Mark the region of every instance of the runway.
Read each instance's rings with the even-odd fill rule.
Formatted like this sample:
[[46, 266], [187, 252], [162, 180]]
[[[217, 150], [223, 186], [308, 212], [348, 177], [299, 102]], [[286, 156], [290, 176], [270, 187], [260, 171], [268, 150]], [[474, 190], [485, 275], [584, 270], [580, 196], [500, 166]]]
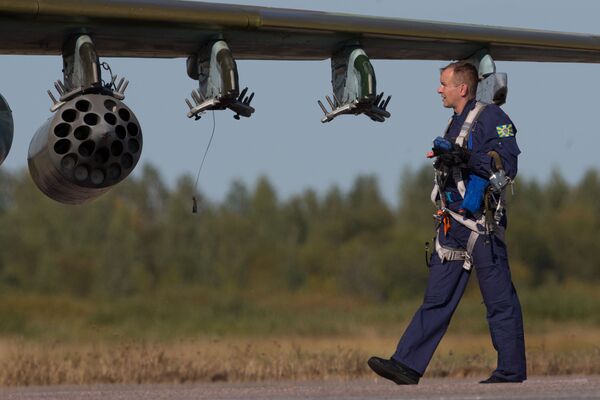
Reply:
[[521, 384], [505, 384], [485, 385], [477, 384], [476, 378], [454, 379], [423, 379], [418, 386], [398, 386], [392, 383], [378, 379], [366, 380], [287, 382], [229, 383], [134, 385], [53, 386], [49, 387], [31, 387], [0, 389], [0, 399], [13, 400], [157, 400], [195, 400], [202, 399], [221, 400], [276, 399], [280, 400], [321, 399], [333, 400], [342, 399], [431, 399], [457, 400], [518, 399], [536, 400], [559, 399], [600, 399], [600, 376], [559, 377], [534, 377]]

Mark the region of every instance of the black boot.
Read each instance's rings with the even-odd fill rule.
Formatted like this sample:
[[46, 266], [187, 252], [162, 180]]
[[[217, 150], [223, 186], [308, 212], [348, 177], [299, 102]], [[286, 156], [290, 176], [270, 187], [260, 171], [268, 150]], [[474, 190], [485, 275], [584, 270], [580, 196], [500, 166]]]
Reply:
[[369, 366], [375, 373], [384, 378], [391, 380], [399, 385], [418, 384], [420, 378], [420, 374], [404, 365], [391, 359], [384, 359], [377, 357], [371, 357], [368, 361]]
[[520, 383], [523, 381], [521, 380], [511, 380], [493, 375], [488, 378], [488, 379], [480, 381], [479, 383], [483, 384], [500, 383]]

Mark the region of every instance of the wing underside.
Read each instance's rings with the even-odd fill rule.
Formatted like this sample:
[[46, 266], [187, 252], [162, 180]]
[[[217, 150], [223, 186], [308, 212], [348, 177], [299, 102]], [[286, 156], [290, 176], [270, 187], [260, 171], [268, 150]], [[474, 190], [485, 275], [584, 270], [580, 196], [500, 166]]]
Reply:
[[186, 57], [196, 52], [201, 44], [218, 37], [225, 39], [237, 59], [317, 60], [330, 58], [332, 53], [343, 43], [358, 42], [372, 59], [410, 59], [439, 60], [462, 59], [468, 57], [481, 48], [486, 48], [495, 60], [562, 62], [600, 62], [600, 38], [594, 35], [411, 20], [347, 15], [310, 11], [165, 0], [121, 0], [113, 1], [87, 0], [0, 0], [0, 54], [60, 54], [65, 41], [73, 35], [86, 34], [93, 38], [98, 54], [103, 56], [144, 57]]
[[[596, 63], [600, 61], [600, 39], [593, 35], [349, 15], [310, 11], [171, 0], [0, 0], [0, 54], [61, 56], [62, 78], [54, 82], [55, 94], [48, 90], [53, 114], [35, 133], [28, 150], [28, 165], [33, 181], [48, 197], [66, 204], [81, 204], [96, 198], [127, 177], [140, 159], [143, 143], [141, 127], [134, 113], [124, 102], [127, 79], [115, 75], [103, 57], [185, 58], [186, 74], [196, 82], [190, 98], [185, 100], [187, 117], [199, 119], [208, 111], [231, 110], [235, 119], [251, 117], [255, 111], [252, 102], [255, 93], [241, 87], [236, 59], [269, 60], [331, 60], [331, 91], [317, 103], [323, 112], [321, 123], [329, 122], [342, 115], [364, 115], [377, 122], [384, 122], [393, 115], [389, 106], [391, 97], [378, 89], [375, 71], [369, 59], [468, 60], [476, 67], [480, 80], [475, 98], [488, 103], [504, 104], [507, 93], [507, 74], [496, 71], [495, 60]], [[9, 151], [13, 135], [12, 115], [6, 101], [0, 95], [0, 163]]]

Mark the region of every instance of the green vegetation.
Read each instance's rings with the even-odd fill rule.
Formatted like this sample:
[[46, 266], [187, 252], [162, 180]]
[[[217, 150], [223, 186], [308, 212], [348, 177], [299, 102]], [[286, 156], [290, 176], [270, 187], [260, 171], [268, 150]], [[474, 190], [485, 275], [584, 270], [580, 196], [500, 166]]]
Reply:
[[[184, 176], [173, 189], [166, 186], [154, 168], [146, 166], [138, 179], [130, 179], [96, 201], [84, 206], [71, 207], [52, 202], [36, 190], [26, 173], [0, 174], [0, 336], [32, 339], [65, 340], [144, 338], [165, 340], [203, 335], [360, 335], [370, 330], [399, 332], [420, 301], [427, 276], [423, 244], [433, 236], [432, 206], [428, 200], [432, 175], [428, 168], [403, 173], [397, 209], [383, 201], [375, 178], [361, 175], [347, 193], [335, 187], [320, 195], [310, 190], [285, 200], [279, 199], [274, 188], [264, 176], [251, 189], [240, 181], [233, 182], [227, 198], [218, 205], [200, 196], [199, 214], [191, 214], [193, 180]], [[515, 185], [515, 196], [510, 198], [509, 242], [514, 280], [523, 301], [527, 330], [536, 332], [561, 323], [600, 327], [600, 295], [595, 289], [600, 281], [600, 178], [596, 171], [589, 171], [579, 183], [569, 184], [556, 172], [546, 183], [522, 179]], [[456, 332], [484, 333], [486, 329], [483, 309], [474, 278], [452, 328]]]
[[[66, 295], [36, 294], [16, 292], [6, 292], [0, 296], [0, 331], [4, 337], [21, 338], [46, 342], [79, 342], [83, 341], [120, 343], [124, 340], [144, 340], [166, 342], [197, 337], [327, 337], [331, 338], [356, 337], [373, 334], [400, 335], [419, 303], [419, 297], [402, 300], [377, 303], [361, 299], [343, 298], [312, 293], [244, 295], [240, 296], [224, 295], [217, 290], [188, 287], [181, 287], [176, 290], [155, 292], [153, 296], [143, 294], [117, 298], [99, 297], [76, 298]], [[525, 314], [526, 331], [530, 334], [540, 334], [569, 327], [600, 330], [600, 295], [591, 287], [579, 286], [571, 288], [550, 288], [523, 290], [521, 296]], [[484, 306], [481, 302], [476, 283], [472, 280], [471, 288], [463, 300], [453, 320], [450, 330], [453, 334], [488, 335]]]

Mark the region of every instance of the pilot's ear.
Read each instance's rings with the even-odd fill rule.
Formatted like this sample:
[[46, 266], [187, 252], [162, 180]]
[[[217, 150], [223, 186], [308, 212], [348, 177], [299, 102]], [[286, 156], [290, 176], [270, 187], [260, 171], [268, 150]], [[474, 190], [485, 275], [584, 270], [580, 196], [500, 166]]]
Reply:
[[459, 85], [459, 92], [462, 97], [466, 97], [468, 94], [468, 85], [463, 83], [464, 84]]

